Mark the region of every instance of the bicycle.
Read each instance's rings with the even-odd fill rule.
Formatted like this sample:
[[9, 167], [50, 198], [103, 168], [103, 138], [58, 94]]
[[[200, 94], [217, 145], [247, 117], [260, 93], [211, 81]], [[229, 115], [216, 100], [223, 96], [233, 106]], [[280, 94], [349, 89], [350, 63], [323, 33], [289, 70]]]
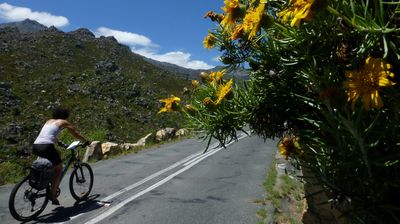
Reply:
[[[49, 183], [45, 189], [39, 190], [36, 189], [29, 184], [30, 174], [21, 181], [15, 185], [10, 195], [9, 202], [9, 209], [12, 216], [17, 220], [25, 222], [26, 221], [31, 221], [40, 215], [46, 207], [49, 200], [49, 196], [51, 183]], [[73, 170], [71, 173], [69, 181], [69, 189], [72, 196], [75, 200], [80, 201], [86, 199], [89, 195], [93, 186], [93, 171], [89, 164], [82, 162], [79, 157], [79, 153], [76, 149], [80, 147], [85, 147], [84, 143], [78, 141], [74, 141], [70, 145], [60, 144], [63, 147], [70, 150], [70, 153], [63, 162], [67, 161], [66, 165], [63, 168], [61, 175], [61, 182], [70, 166], [73, 165]], [[57, 191], [57, 196], [61, 193], [60, 188]]]

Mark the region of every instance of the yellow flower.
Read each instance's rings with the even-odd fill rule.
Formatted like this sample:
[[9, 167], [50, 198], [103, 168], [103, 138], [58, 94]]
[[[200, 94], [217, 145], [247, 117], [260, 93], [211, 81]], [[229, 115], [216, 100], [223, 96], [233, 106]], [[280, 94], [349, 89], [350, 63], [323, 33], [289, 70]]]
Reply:
[[236, 25], [232, 33], [231, 34], [230, 38], [231, 40], [235, 40], [240, 38], [242, 37], [244, 32], [243, 25], [244, 24], [240, 24]]
[[212, 34], [209, 30], [209, 34], [204, 38], [203, 42], [204, 48], [210, 49], [213, 48], [216, 42], [216, 38], [214, 34]]
[[290, 0], [290, 2], [291, 6], [288, 8], [280, 12], [279, 15], [283, 21], [287, 22], [291, 20], [290, 24], [292, 27], [294, 26], [298, 27], [302, 21], [303, 20], [309, 21], [311, 18], [312, 14], [311, 9], [313, 5], [316, 0]]
[[218, 87], [216, 95], [217, 95], [217, 99], [215, 103], [217, 106], [231, 91], [232, 87], [233, 79], [230, 79], [227, 83]]
[[180, 98], [173, 95], [172, 94], [170, 98], [163, 99], [159, 101], [164, 103], [164, 107], [157, 113], [168, 112], [176, 111], [178, 106], [179, 106]]
[[219, 71], [215, 72], [211, 72], [209, 75], [209, 82], [214, 85], [215, 85], [221, 82], [224, 75], [225, 75], [225, 71]]
[[265, 8], [265, 4], [264, 3], [260, 3], [257, 8], [253, 8], [248, 11], [243, 21], [243, 28], [244, 32], [248, 33], [248, 39], [252, 39], [256, 34], [259, 30], [261, 25], [261, 22], [263, 18]]
[[229, 29], [236, 23], [236, 21], [240, 16], [240, 12], [239, 1], [237, 0], [224, 0], [225, 7], [222, 8], [222, 9], [225, 13], [225, 15], [222, 21], [221, 20], [221, 24], [224, 28]]
[[373, 108], [379, 109], [383, 107], [383, 103], [381, 98], [378, 92], [379, 87], [392, 86], [396, 84], [388, 79], [388, 77], [394, 77], [394, 74], [389, 70], [392, 68], [392, 64], [387, 63], [381, 59], [369, 57], [365, 61], [364, 66], [358, 70], [352, 71], [347, 71], [345, 75], [347, 79], [344, 83], [344, 87], [347, 91], [348, 101], [352, 102], [352, 106], [353, 110], [356, 102], [360, 97], [363, 105], [366, 110]]
[[285, 156], [286, 161], [290, 155], [293, 154], [300, 156], [302, 156], [304, 153], [301, 149], [298, 142], [298, 138], [294, 137], [283, 137], [285, 138], [281, 139], [278, 145], [279, 153], [284, 156]]

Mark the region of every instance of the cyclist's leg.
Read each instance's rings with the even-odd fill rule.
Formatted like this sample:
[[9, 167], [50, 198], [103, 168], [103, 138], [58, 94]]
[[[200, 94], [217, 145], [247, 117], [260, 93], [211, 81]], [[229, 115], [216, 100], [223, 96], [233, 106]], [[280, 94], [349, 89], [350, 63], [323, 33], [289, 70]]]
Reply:
[[59, 164], [54, 166], [54, 174], [52, 179], [51, 190], [51, 194], [50, 196], [52, 201], [54, 202], [56, 200], [57, 196], [57, 190], [59, 186], [61, 177], [62, 168], [62, 164], [60, 162]]
[[48, 159], [53, 163], [54, 167], [54, 172], [53, 176], [52, 181], [50, 192], [50, 198], [54, 205], [55, 204], [59, 204], [59, 203], [57, 199], [57, 190], [58, 190], [61, 178], [62, 167], [62, 163], [60, 155], [58, 151], [53, 147], [52, 149], [48, 151]]

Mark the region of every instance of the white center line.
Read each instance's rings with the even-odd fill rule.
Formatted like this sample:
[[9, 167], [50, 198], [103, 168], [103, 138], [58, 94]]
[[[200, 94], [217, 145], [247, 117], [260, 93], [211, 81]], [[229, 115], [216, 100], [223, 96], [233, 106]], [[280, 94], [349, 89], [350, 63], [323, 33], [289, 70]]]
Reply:
[[104, 201], [106, 202], [118, 196], [123, 193], [135, 188], [158, 176], [159, 176], [168, 171], [175, 168], [193, 158], [198, 156], [202, 154], [201, 152], [198, 152], [187, 157], [182, 160], [177, 162], [170, 166], [151, 175], [135, 183], [112, 194], [106, 197], [99, 201]]
[[[141, 191], [135, 194], [121, 202], [115, 205], [114, 205], [108, 210], [94, 218], [86, 222], [85, 224], [94, 224], [104, 219], [112, 214], [130, 202], [139, 197], [164, 184], [176, 176], [184, 172], [203, 160], [208, 157], [211, 156], [224, 148], [222, 147], [221, 147], [214, 150], [211, 150], [198, 158], [194, 159], [187, 163], [186, 163], [184, 167], [170, 175], [166, 177], [160, 181]], [[186, 158], [185, 159], [178, 162], [171, 166], [171, 167], [178, 163], [181, 164], [191, 159], [197, 155], [199, 155], [199, 153], [197, 153], [193, 155]], [[238, 138], [238, 140], [239, 140], [247, 136], [243, 135]], [[225, 146], [228, 146], [234, 142], [230, 142]], [[132, 185], [127, 188], [129, 188], [134, 185]], [[109, 197], [112, 196], [111, 194]], [[167, 169], [170, 167], [166, 168]]]
[[[194, 162], [187, 166], [186, 166], [156, 183], [145, 189], [135, 194], [121, 202], [120, 203], [113, 206], [108, 210], [101, 214], [95, 218], [85, 223], [87, 224], [93, 224], [98, 222], [104, 219], [130, 202], [139, 197], [143, 195], [160, 186], [170, 180], [174, 177], [185, 171], [189, 169], [193, 166], [198, 163], [202, 160], [206, 158], [206, 157], [204, 157], [200, 160], [198, 160]], [[210, 156], [222, 149], [223, 148], [218, 148], [208, 155], [207, 157]]]
[[[193, 154], [177, 162], [170, 166], [151, 175], [135, 183], [116, 192], [100, 200], [97, 204], [102, 205], [110, 205], [109, 201], [118, 196], [139, 186], [163, 174], [164, 173], [169, 171], [190, 160], [203, 154], [203, 152], [200, 152]], [[82, 215], [83, 215], [83, 213], [70, 217], [70, 221], [77, 218]], [[57, 224], [63, 224], [67, 222], [65, 222], [60, 222]]]

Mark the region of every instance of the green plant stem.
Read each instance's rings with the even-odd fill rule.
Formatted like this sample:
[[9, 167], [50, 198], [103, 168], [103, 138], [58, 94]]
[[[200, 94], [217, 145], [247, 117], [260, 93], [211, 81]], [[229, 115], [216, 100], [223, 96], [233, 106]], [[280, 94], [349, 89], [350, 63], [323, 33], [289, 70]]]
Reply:
[[335, 9], [330, 6], [326, 6], [328, 7], [326, 8], [328, 11], [329, 12], [335, 16], [336, 16], [343, 19], [347, 24], [352, 26], [358, 29], [358, 26], [353, 23], [350, 19], [340, 13]]
[[360, 149], [362, 156], [362, 158], [364, 162], [367, 169], [368, 175], [371, 180], [373, 179], [373, 177], [369, 161], [368, 162], [368, 157], [367, 152], [364, 146], [364, 142], [363, 139], [357, 130], [351, 125], [350, 126], [350, 121], [341, 116], [340, 117], [343, 121], [343, 123], [349, 131], [357, 141], [357, 143]]
[[368, 28], [360, 26], [356, 24], [347, 17], [338, 12], [338, 11], [330, 6], [329, 7], [328, 5], [326, 9], [332, 14], [338, 17], [343, 19], [346, 23], [361, 32], [377, 33], [386, 34], [396, 32], [400, 32], [400, 28], [395, 29], [395, 28], [390, 29], [386, 28], [386, 26], [382, 28]]
[[291, 36], [286, 33], [290, 30], [288, 28], [276, 21], [274, 23], [275, 27], [281, 31], [283, 31], [279, 33], [286, 37], [290, 37]]

